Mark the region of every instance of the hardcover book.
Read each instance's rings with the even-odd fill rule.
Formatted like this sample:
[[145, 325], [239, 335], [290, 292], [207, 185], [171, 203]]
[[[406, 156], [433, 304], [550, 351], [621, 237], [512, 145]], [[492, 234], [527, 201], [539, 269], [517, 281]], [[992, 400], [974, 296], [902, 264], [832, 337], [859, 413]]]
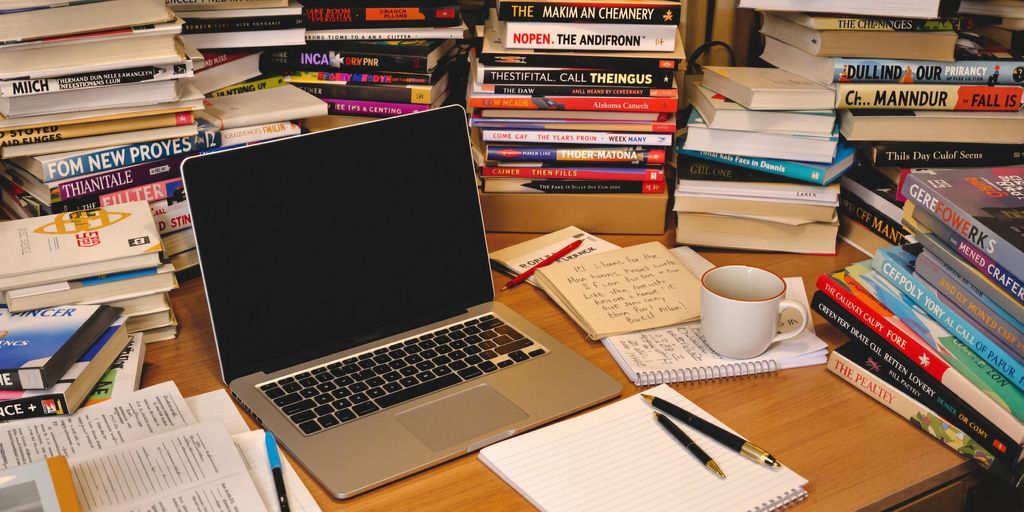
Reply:
[[964, 143], [1024, 144], [1024, 131], [1019, 129], [1024, 119], [1024, 111], [1010, 112], [976, 111], [902, 110], [839, 110], [840, 132], [848, 141], [871, 141], [882, 140], [902, 142], [941, 142]]
[[99, 305], [78, 305], [14, 313], [0, 306], [0, 345], [3, 349], [0, 353], [0, 390], [29, 390], [50, 388], [103, 333], [121, 313], [122, 309]]
[[511, 49], [564, 50], [636, 51], [667, 52], [674, 52], [675, 36], [679, 28], [675, 25], [642, 25], [585, 23], [499, 22], [499, 26], [504, 24], [505, 46]]
[[853, 165], [855, 157], [853, 148], [839, 143], [834, 159], [828, 164], [822, 164], [733, 155], [704, 151], [691, 150], [679, 145], [678, 153], [711, 161], [723, 163], [816, 184], [823, 185], [830, 184], [841, 176]]
[[710, 128], [719, 129], [825, 136], [833, 132], [836, 121], [835, 112], [830, 108], [826, 110], [751, 110], [728, 98], [724, 95], [711, 90], [696, 82], [688, 90], [688, 98]]
[[1019, 86], [960, 85], [928, 84], [855, 84], [841, 83], [836, 85], [836, 109], [872, 109], [998, 111], [1015, 112], [1020, 110], [1023, 89]]
[[200, 113], [201, 118], [222, 129], [241, 127], [318, 116], [327, 114], [327, 105], [312, 95], [292, 85], [278, 87], [230, 96], [211, 98], [206, 101], [206, 109]]
[[766, 36], [782, 41], [815, 56], [867, 57], [876, 58], [952, 61], [957, 40], [957, 33], [953, 31], [927, 32], [873, 32], [869, 38], [860, 32], [833, 30], [815, 30], [767, 12], [760, 32]]
[[867, 142], [859, 146], [859, 155], [869, 164], [875, 166], [895, 166], [911, 168], [932, 168], [1024, 165], [1024, 147], [1018, 144], [950, 143], [903, 143], [882, 141], [884, 142]]

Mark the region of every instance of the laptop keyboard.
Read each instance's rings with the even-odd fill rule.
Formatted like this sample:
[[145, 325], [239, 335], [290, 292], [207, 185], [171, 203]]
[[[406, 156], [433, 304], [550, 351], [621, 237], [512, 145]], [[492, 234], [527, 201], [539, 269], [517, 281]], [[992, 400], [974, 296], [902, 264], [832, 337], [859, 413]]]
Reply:
[[419, 397], [543, 355], [547, 350], [492, 315], [486, 315], [370, 351], [341, 359], [259, 385], [259, 389], [291, 420], [303, 434], [308, 436]]

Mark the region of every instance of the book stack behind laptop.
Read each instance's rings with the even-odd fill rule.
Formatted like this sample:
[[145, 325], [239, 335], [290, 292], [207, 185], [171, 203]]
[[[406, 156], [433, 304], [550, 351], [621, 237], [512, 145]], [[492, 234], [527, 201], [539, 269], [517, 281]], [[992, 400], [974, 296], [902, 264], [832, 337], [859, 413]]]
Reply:
[[187, 44], [200, 49], [229, 49], [260, 48], [301, 45], [305, 45], [305, 32], [302, 5], [294, 0], [167, 0], [167, 4], [184, 22], [182, 38]]
[[147, 342], [173, 338], [176, 334], [177, 323], [166, 296], [167, 292], [177, 287], [174, 267], [162, 259], [160, 236], [148, 203], [139, 201], [98, 208], [0, 223], [0, 303], [15, 313], [66, 305], [91, 304], [106, 304], [123, 309], [130, 322], [125, 331], [147, 333]]
[[688, 121], [686, 138], [680, 147], [680, 173], [674, 208], [678, 212], [677, 241], [683, 244], [799, 253], [834, 254], [837, 229], [838, 186], [832, 183], [853, 164], [853, 150], [840, 144], [835, 118], [833, 90], [781, 69], [705, 66], [703, 80], [688, 91], [694, 109]]
[[[601, 194], [666, 196], [665, 157], [674, 137], [679, 92], [673, 76], [685, 53], [677, 30], [681, 6], [677, 1], [645, 0], [630, 3], [520, 0], [501, 0], [485, 22], [482, 51], [471, 54], [470, 82], [467, 102], [472, 114], [470, 123], [484, 163], [481, 169], [483, 194]], [[595, 222], [582, 222], [595, 229]]]
[[460, 52], [455, 42], [465, 36], [466, 27], [457, 2], [453, 0], [367, 0], [354, 3], [312, 0], [304, 2], [307, 46], [300, 48], [287, 48], [266, 53], [263, 58], [263, 70], [284, 74], [287, 82], [327, 102], [332, 118], [329, 122], [338, 125], [422, 111], [442, 105], [450, 94], [454, 57]]
[[844, 178], [841, 237], [870, 255], [880, 248], [902, 243], [904, 233], [899, 233], [901, 197], [873, 193], [874, 184], [889, 182], [881, 188], [897, 192], [901, 177], [912, 168], [1018, 164], [1024, 157], [1024, 114], [1020, 111], [1024, 78], [1024, 58], [982, 34], [980, 18], [957, 16], [955, 10], [945, 9], [899, 17], [879, 9], [860, 8], [857, 15], [765, 11], [762, 32], [766, 37], [763, 60], [818, 83], [835, 86], [842, 135], [859, 146], [859, 164], [866, 168]]
[[1009, 48], [1018, 53], [1024, 52], [1024, 6], [1020, 5], [1019, 0], [969, 0], [960, 2], [959, 13], [973, 21], [973, 31], [998, 42], [1004, 47]]

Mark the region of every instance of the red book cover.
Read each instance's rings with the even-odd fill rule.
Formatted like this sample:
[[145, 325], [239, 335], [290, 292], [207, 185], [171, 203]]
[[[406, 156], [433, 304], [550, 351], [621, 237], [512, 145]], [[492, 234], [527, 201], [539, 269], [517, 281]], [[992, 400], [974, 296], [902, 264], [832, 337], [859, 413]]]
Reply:
[[645, 112], [671, 113], [677, 111], [677, 100], [670, 98], [641, 97], [637, 98], [607, 97], [526, 96], [493, 96], [489, 97], [473, 96], [468, 99], [470, 107], [477, 108], [541, 110], [592, 111]]

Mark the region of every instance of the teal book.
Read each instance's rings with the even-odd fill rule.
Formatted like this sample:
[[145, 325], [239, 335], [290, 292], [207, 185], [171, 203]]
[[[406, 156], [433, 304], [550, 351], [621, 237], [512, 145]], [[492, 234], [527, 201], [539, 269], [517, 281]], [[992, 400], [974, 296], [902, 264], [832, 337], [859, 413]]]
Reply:
[[828, 185], [840, 177], [853, 165], [855, 158], [855, 149], [840, 143], [836, 151], [836, 156], [831, 164], [792, 161], [764, 158], [733, 155], [704, 151], [684, 149], [681, 143], [677, 148], [677, 152], [682, 155], [687, 155], [715, 162], [727, 164], [819, 185]]
[[76, 305], [49, 308], [13, 313], [0, 306], [0, 390], [19, 390], [48, 389], [93, 345], [122, 312], [121, 308], [97, 305]]
[[936, 292], [913, 273], [917, 255], [906, 248], [919, 249], [919, 245], [879, 249], [872, 260], [872, 268], [927, 312], [929, 316], [966, 345], [1018, 388], [1024, 390], [1024, 365], [1000, 343], [993, 340], [955, 310], [949, 307], [939, 299]]

